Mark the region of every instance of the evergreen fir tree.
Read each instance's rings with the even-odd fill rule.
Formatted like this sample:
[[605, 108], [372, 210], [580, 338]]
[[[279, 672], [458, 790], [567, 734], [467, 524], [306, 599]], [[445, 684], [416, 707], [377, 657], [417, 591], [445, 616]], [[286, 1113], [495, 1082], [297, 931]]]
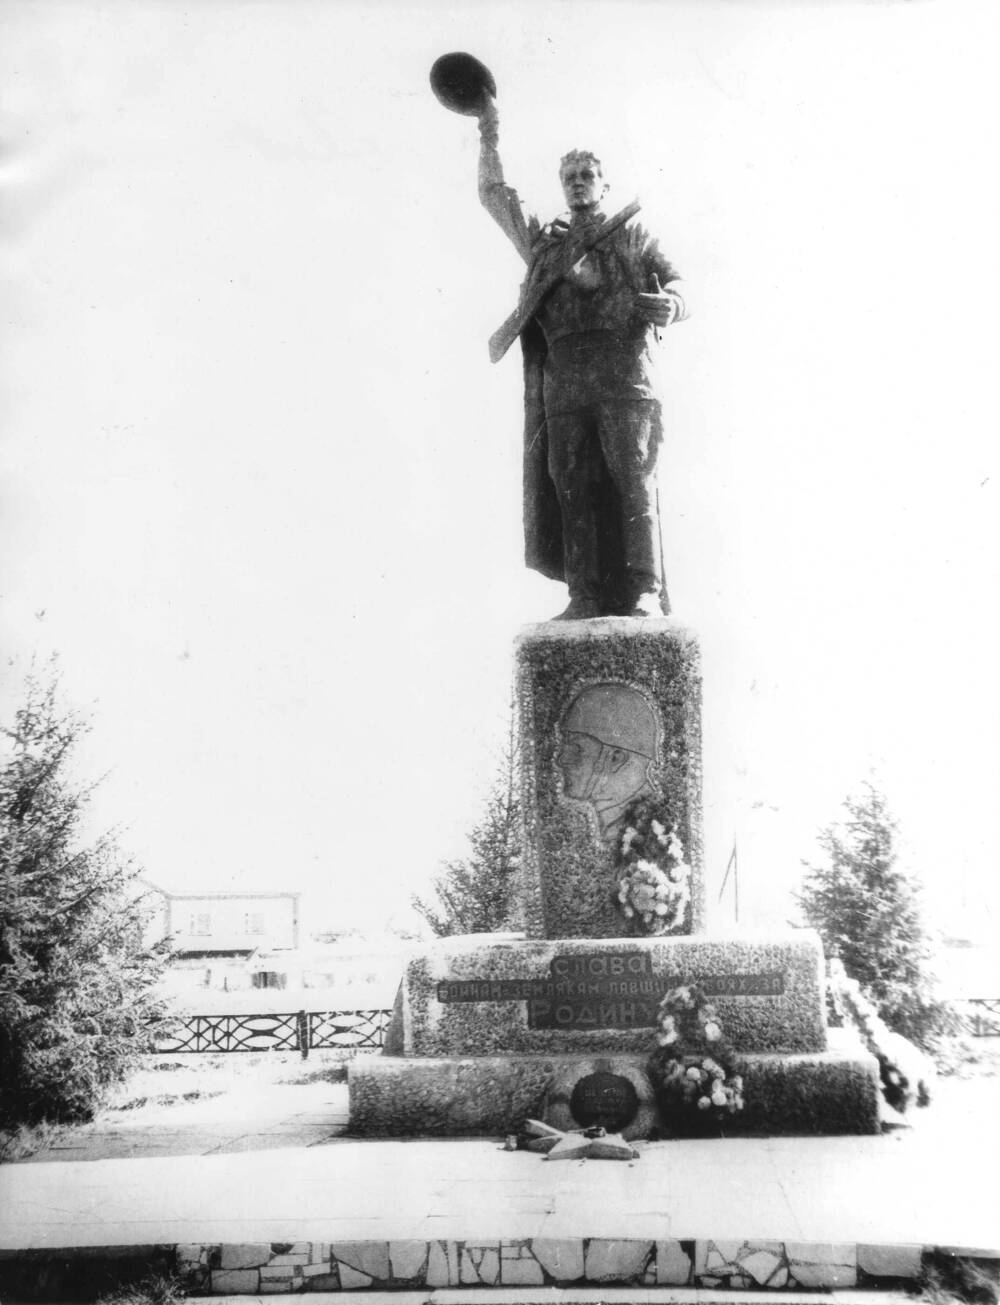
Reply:
[[516, 739], [512, 720], [499, 772], [486, 802], [482, 818], [469, 836], [471, 852], [468, 858], [445, 863], [441, 872], [432, 880], [433, 898], [430, 902], [414, 895], [411, 906], [423, 917], [437, 936], [501, 931], [518, 927], [517, 886], [521, 863], [521, 813], [517, 787], [518, 775]]
[[165, 958], [166, 943], [147, 949], [142, 940], [144, 910], [133, 884], [137, 871], [127, 864], [110, 836], [88, 846], [81, 834], [81, 820], [91, 791], [75, 786], [68, 772], [69, 757], [84, 727], [76, 717], [59, 712], [54, 686], [45, 689], [33, 680], [11, 728], [2, 730], [6, 748], [0, 764], [0, 1125], [90, 1119], [110, 1085], [121, 1080], [141, 1053], [152, 1049], [150, 1024], [163, 1013], [153, 988]]
[[817, 839], [826, 859], [819, 866], [803, 862], [806, 871], [799, 900], [806, 921], [820, 933], [827, 958], [839, 958], [847, 974], [859, 982], [889, 1027], [927, 1049], [935, 1049], [943, 1037], [958, 1031], [958, 1020], [946, 1005], [935, 998], [930, 939], [923, 924], [918, 883], [897, 865], [897, 828], [884, 796], [868, 783], [859, 795], [845, 799], [845, 818], [823, 830]]

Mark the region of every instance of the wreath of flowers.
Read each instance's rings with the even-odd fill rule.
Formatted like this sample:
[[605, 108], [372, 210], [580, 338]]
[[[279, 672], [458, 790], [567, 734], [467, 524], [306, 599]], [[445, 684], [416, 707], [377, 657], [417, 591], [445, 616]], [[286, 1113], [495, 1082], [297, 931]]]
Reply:
[[639, 934], [661, 935], [682, 931], [688, 922], [691, 868], [684, 858], [684, 849], [671, 816], [664, 806], [644, 798], [628, 809], [622, 834], [616, 848], [616, 866], [621, 876], [614, 894], [615, 903]]
[[736, 1073], [731, 1050], [726, 1043], [716, 1011], [699, 986], [691, 984], [676, 987], [665, 995], [658, 1009], [657, 1049], [649, 1059], [648, 1070], [656, 1091], [664, 1121], [678, 1131], [708, 1123], [716, 1124], [740, 1112], [744, 1106], [742, 1077]]
[[920, 1049], [907, 1039], [888, 1028], [858, 982], [848, 975], [839, 959], [832, 957], [828, 963], [829, 990], [838, 1014], [854, 1028], [866, 1048], [878, 1060], [883, 1098], [887, 1104], [900, 1113], [905, 1113], [910, 1106], [929, 1106], [935, 1075], [934, 1065]]

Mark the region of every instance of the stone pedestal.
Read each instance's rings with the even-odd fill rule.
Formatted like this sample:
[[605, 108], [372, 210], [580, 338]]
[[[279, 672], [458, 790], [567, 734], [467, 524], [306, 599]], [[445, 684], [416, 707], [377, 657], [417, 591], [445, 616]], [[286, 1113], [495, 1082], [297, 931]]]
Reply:
[[[526, 832], [523, 894], [525, 925], [529, 938], [621, 937], [632, 931], [628, 919], [609, 905], [617, 882], [612, 853], [630, 803], [645, 794], [658, 794], [673, 817], [691, 869], [691, 908], [679, 932], [696, 933], [704, 929], [704, 896], [701, 785], [701, 693], [700, 652], [695, 635], [674, 620], [607, 618], [582, 622], [548, 623], [526, 628], [516, 647], [523, 806]], [[572, 739], [584, 738], [582, 755], [575, 755]], [[616, 752], [628, 754], [615, 771]]]
[[[657, 1009], [664, 994], [684, 983], [696, 983], [711, 1000], [744, 1079], [745, 1110], [725, 1131], [866, 1133], [878, 1131], [878, 1065], [855, 1043], [830, 1046], [826, 1029], [823, 959], [817, 935], [805, 930], [759, 937], [705, 935], [701, 815], [701, 682], [695, 635], [673, 620], [606, 618], [530, 627], [516, 648], [525, 850], [521, 892], [527, 934], [441, 939], [406, 966], [383, 1057], [353, 1061], [349, 1073], [351, 1131], [372, 1135], [511, 1133], [536, 1116], [563, 1130], [602, 1121], [602, 1110], [626, 1138], [646, 1137], [670, 1120], [660, 1120], [645, 1065], [656, 1044]], [[618, 888], [637, 858], [636, 839], [665, 875], [676, 870], [676, 848], [682, 849], [684, 889], [675, 911], [627, 915]]]

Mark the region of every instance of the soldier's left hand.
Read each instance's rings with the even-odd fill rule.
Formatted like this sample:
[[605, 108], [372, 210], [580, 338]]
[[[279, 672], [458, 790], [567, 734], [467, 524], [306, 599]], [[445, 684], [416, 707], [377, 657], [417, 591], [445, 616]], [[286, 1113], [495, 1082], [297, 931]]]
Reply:
[[659, 327], [664, 327], [675, 321], [680, 311], [677, 297], [668, 290], [664, 290], [660, 285], [657, 273], [653, 273], [650, 279], [650, 293], [639, 293], [636, 297], [636, 307], [639, 314], [647, 323]]

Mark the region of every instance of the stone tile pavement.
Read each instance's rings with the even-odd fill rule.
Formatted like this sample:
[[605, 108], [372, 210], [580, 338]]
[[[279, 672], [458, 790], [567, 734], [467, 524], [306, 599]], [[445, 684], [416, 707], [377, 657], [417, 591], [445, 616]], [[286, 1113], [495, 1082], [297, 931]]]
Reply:
[[[366, 1292], [365, 1305], [724, 1305], [728, 1299], [735, 1305], [774, 1305], [774, 1296], [766, 1291], [745, 1291], [728, 1294], [696, 1288], [615, 1288], [545, 1287], [541, 1288], [450, 1289], [422, 1291]], [[853, 1289], [847, 1292], [833, 1289], [821, 1293], [788, 1291], [781, 1295], [781, 1305], [913, 1305], [913, 1295], [901, 1291]], [[231, 1301], [246, 1305], [264, 1297], [241, 1295], [237, 1297], [216, 1296], [217, 1305]], [[311, 1299], [311, 1305], [331, 1305], [339, 1299], [333, 1293], [319, 1293]]]
[[103, 1111], [95, 1122], [68, 1130], [49, 1147], [29, 1158], [26, 1163], [51, 1163], [63, 1161], [220, 1154], [320, 1145], [343, 1133], [347, 1125], [348, 1109], [346, 1085], [323, 1082], [302, 1085], [272, 1084], [258, 1086], [246, 1085], [225, 1095], [170, 1106], [153, 1114], [157, 1122], [149, 1123], [149, 1111]]
[[[1000, 1146], [984, 1144], [974, 1153], [931, 1154], [915, 1137], [748, 1139], [645, 1144], [633, 1163], [581, 1161], [552, 1164], [531, 1153], [505, 1153], [494, 1141], [340, 1141], [329, 1146], [222, 1155], [6, 1166], [0, 1172], [0, 1248], [16, 1250], [122, 1245], [270, 1246], [274, 1243], [416, 1243], [495, 1247], [501, 1242], [548, 1241], [619, 1240], [646, 1243], [700, 1239], [705, 1245], [703, 1271], [730, 1264], [743, 1241], [833, 1245], [933, 1244], [994, 1249], [1000, 1241], [1000, 1211], [994, 1177], [1000, 1170]], [[718, 1259], [712, 1261], [707, 1239], [713, 1239]]]

